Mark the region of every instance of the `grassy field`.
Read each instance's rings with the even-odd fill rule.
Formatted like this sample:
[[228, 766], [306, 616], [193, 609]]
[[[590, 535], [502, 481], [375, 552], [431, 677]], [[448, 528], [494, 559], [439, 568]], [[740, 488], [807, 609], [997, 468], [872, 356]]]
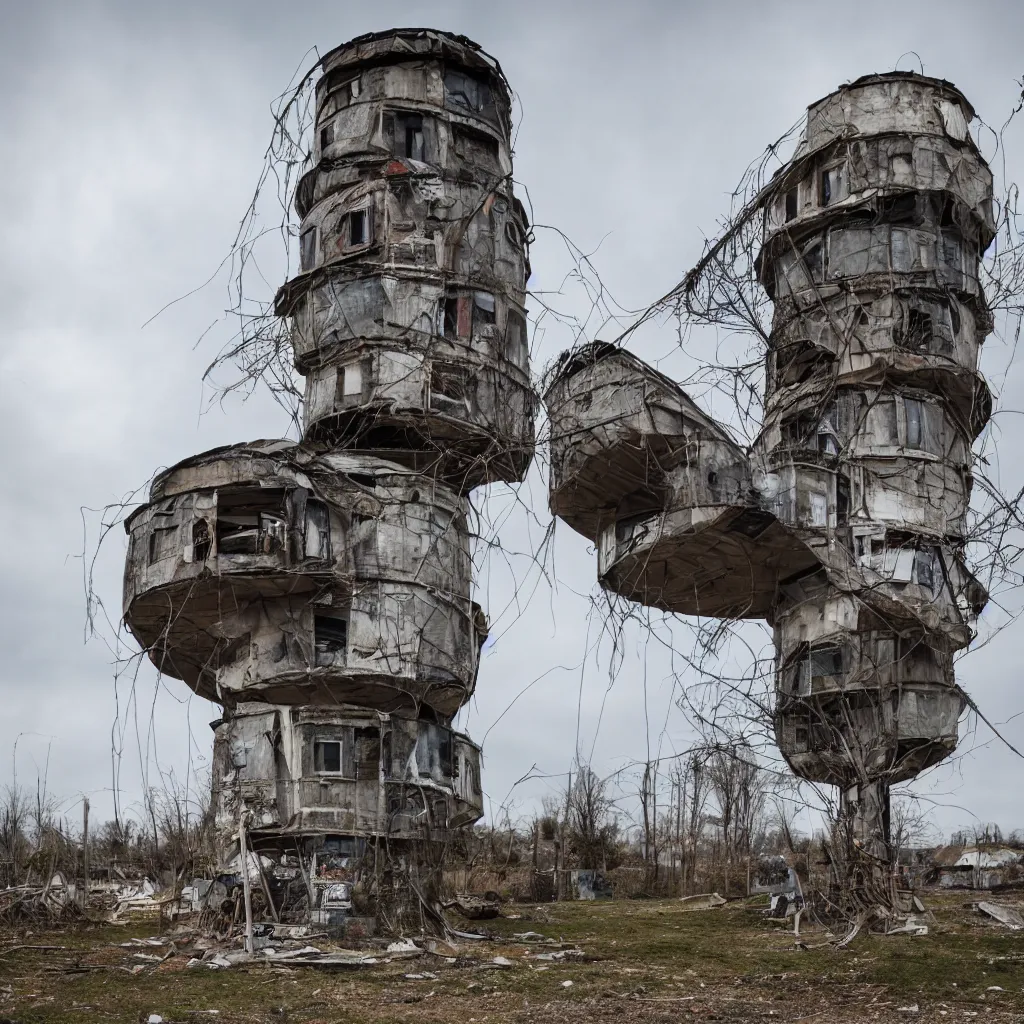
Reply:
[[[519, 918], [486, 922], [499, 940], [461, 943], [454, 958], [431, 954], [388, 964], [331, 971], [256, 965], [220, 970], [188, 967], [188, 944], [158, 965], [143, 961], [117, 944], [153, 933], [153, 926], [0, 935], [0, 1022], [141, 1022], [158, 1013], [166, 1022], [406, 1022], [476, 1022], [693, 1021], [949, 1021], [1024, 1021], [1024, 932], [1008, 932], [966, 907], [969, 894], [945, 894], [925, 900], [934, 914], [929, 936], [861, 936], [847, 950], [796, 947], [791, 933], [763, 919], [759, 908], [738, 902], [713, 911], [684, 912], [678, 900], [571, 903], [505, 908]], [[514, 942], [512, 934], [533, 930], [584, 952], [562, 960], [538, 960], [535, 954], [553, 948]], [[511, 967], [487, 966], [497, 955], [513, 962]], [[824, 935], [808, 933], [806, 943], [824, 942]], [[16, 947], [60, 945], [53, 950]], [[147, 951], [163, 955], [170, 947]]]

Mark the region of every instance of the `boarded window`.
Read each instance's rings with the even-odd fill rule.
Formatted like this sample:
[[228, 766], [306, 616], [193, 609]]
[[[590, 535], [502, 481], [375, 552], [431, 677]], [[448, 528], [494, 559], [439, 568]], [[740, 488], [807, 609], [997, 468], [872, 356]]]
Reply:
[[314, 226], [303, 232], [300, 238], [300, 264], [301, 270], [306, 271], [312, 269], [316, 262], [317, 228]]
[[348, 621], [343, 618], [325, 615], [315, 615], [314, 620], [314, 637], [315, 661], [318, 666], [330, 666], [338, 664], [344, 664], [347, 647]]
[[340, 407], [360, 403], [362, 396], [362, 367], [357, 361], [338, 368], [336, 386], [336, 406]]
[[323, 740], [314, 742], [314, 764], [316, 773], [323, 773], [340, 774], [342, 770], [342, 763], [341, 759], [342, 745], [339, 740]]
[[453, 126], [454, 149], [457, 156], [465, 162], [480, 168], [497, 172], [499, 167], [499, 149], [497, 140], [483, 132], [477, 132], [458, 126]]
[[155, 527], [149, 535], [148, 559], [149, 565], [172, 555], [177, 551], [177, 543], [178, 527]]
[[811, 519], [811, 525], [817, 527], [827, 527], [827, 517], [828, 501], [826, 495], [814, 492], [811, 492], [809, 496]]

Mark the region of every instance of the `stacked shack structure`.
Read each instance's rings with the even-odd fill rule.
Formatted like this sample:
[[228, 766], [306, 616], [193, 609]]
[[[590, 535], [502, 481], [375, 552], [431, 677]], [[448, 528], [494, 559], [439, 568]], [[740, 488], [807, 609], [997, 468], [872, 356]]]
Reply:
[[764, 194], [759, 279], [775, 306], [766, 359], [765, 417], [761, 434], [748, 452], [697, 407], [675, 383], [620, 349], [597, 343], [563, 355], [545, 396], [552, 426], [551, 510], [596, 544], [601, 586], [634, 601], [681, 614], [769, 621], [777, 648], [775, 734], [779, 749], [796, 775], [839, 788], [839, 841], [835, 845], [836, 882], [846, 904], [892, 905], [888, 789], [946, 758], [955, 748], [965, 699], [954, 678], [953, 655], [968, 645], [987, 595], [964, 563], [973, 443], [991, 415], [991, 395], [977, 369], [979, 348], [993, 326], [979, 279], [979, 260], [994, 236], [992, 177], [967, 129], [975, 112], [955, 86], [919, 75], [898, 73], [864, 77], [809, 107], [805, 137]]
[[524, 303], [529, 223], [511, 188], [510, 91], [498, 64], [468, 39], [428, 30], [396, 30], [362, 37], [326, 55], [317, 87], [314, 145], [296, 193], [301, 267], [277, 295], [277, 313], [291, 322], [295, 365], [307, 382], [303, 441], [258, 441], [217, 449], [185, 460], [154, 478], [148, 503], [129, 517], [124, 620], [159, 669], [224, 708], [214, 727], [213, 802], [223, 872], [250, 885], [262, 918], [343, 928], [359, 917], [391, 929], [432, 926], [441, 859], [456, 829], [481, 818], [480, 748], [451, 724], [474, 690], [487, 619], [472, 600], [468, 491], [491, 482], [522, 480], [532, 456], [536, 399], [530, 384]]

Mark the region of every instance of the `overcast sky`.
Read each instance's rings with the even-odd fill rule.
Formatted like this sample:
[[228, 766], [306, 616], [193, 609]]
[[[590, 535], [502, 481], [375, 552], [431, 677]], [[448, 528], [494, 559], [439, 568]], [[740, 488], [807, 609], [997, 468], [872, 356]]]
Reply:
[[[99, 509], [143, 485], [155, 469], [215, 445], [283, 434], [288, 423], [262, 394], [202, 413], [201, 373], [226, 334], [195, 344], [227, 303], [223, 277], [142, 327], [162, 306], [206, 281], [226, 254], [259, 172], [270, 129], [269, 104], [313, 56], [365, 31], [422, 24], [467, 34], [499, 58], [520, 100], [515, 176], [528, 190], [537, 223], [555, 225], [594, 256], [603, 281], [625, 308], [642, 308], [669, 289], [695, 261], [729, 205], [729, 193], [749, 162], [796, 121], [807, 104], [862, 73], [918, 68], [957, 83], [988, 123], [1001, 124], [1020, 95], [1024, 6], [1018, 3], [868, 2], [845, 6], [768, 2], [493, 3], [308, 2], [304, 3], [7, 3], [0, 6], [0, 140], [3, 217], [0, 223], [0, 411], [6, 440], [2, 491], [0, 780], [30, 783], [43, 771], [72, 819], [84, 793], [102, 815], [110, 813], [112, 727], [117, 713], [112, 652], [101, 640], [84, 644], [83, 548], [93, 544]], [[483, 595], [498, 635], [482, 663], [476, 699], [459, 720], [485, 745], [485, 788], [496, 807], [530, 768], [554, 776], [566, 771], [578, 747], [604, 775], [654, 751], [682, 750], [693, 739], [675, 706], [669, 656], [634, 637], [627, 662], [610, 687], [606, 663], [582, 663], [593, 631], [586, 618], [597, 566], [586, 544], [563, 526], [555, 535], [556, 588], [535, 575], [514, 616], [508, 578], [497, 571]], [[208, 759], [216, 709], [144, 666], [134, 683], [137, 700], [121, 738], [123, 802], [129, 807], [142, 791], [141, 765], [182, 773]], [[964, 737], [961, 757], [931, 773], [918, 787], [934, 801], [934, 823], [944, 831], [980, 820], [1024, 828], [1020, 762], [983, 727]], [[959, 679], [1012, 742], [1024, 749], [1019, 629], [1012, 627], [959, 662]], [[1019, 480], [1024, 437], [1024, 383], [1005, 343], [990, 338], [983, 364], [998, 394], [1001, 481], [1008, 490]], [[95, 580], [111, 621], [119, 616], [124, 533], [118, 528], [100, 553]], [[538, 232], [531, 288], [556, 288], [565, 267], [560, 244], [551, 232]], [[538, 518], [512, 517], [513, 546], [548, 521], [543, 483], [534, 478], [521, 494]], [[651, 359], [673, 350], [674, 329], [667, 323], [637, 339], [637, 352]], [[513, 813], [527, 811], [558, 781], [523, 784], [513, 791]], [[569, 340], [552, 330], [533, 353], [539, 371]], [[1011, 178], [1024, 150], [1018, 139], [1007, 151]], [[119, 683], [122, 718], [132, 679]], [[502, 717], [514, 696], [538, 679]]]

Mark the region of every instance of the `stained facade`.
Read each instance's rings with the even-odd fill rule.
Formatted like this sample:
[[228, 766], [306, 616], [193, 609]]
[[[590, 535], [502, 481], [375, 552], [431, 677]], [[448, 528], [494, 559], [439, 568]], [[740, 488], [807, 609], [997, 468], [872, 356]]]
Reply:
[[809, 107], [805, 136], [768, 191], [758, 272], [775, 309], [767, 355], [764, 428], [749, 452], [694, 406], [677, 385], [627, 353], [597, 343], [564, 356], [545, 394], [552, 426], [551, 508], [597, 545], [601, 585], [638, 602], [685, 614], [767, 619], [774, 629], [777, 661], [775, 728], [779, 749], [798, 776], [840, 787], [841, 816], [866, 879], [888, 859], [888, 793], [890, 784], [911, 778], [954, 751], [964, 698], [954, 679], [953, 655], [968, 644], [987, 595], [965, 562], [973, 444], [991, 414], [991, 396], [977, 368], [980, 345], [993, 326], [979, 279], [979, 261], [994, 235], [991, 174], [967, 131], [975, 112], [955, 86], [919, 75], [898, 73], [862, 78]]
[[154, 478], [148, 503], [131, 515], [123, 602], [125, 622], [158, 667], [224, 708], [214, 727], [213, 802], [225, 870], [239, 869], [239, 825], [261, 862], [255, 869], [272, 917], [341, 926], [362, 905], [392, 925], [427, 902], [451, 830], [477, 821], [483, 812], [480, 748], [450, 723], [473, 693], [487, 619], [472, 598], [468, 491], [482, 483], [522, 480], [532, 456], [535, 398], [530, 382], [524, 306], [530, 224], [511, 187], [510, 93], [499, 66], [471, 40], [428, 30], [397, 30], [358, 38], [322, 60], [311, 153], [296, 192], [301, 268], [277, 295], [277, 312], [290, 321], [296, 367], [306, 380], [303, 441], [258, 441], [217, 449], [185, 460]]

